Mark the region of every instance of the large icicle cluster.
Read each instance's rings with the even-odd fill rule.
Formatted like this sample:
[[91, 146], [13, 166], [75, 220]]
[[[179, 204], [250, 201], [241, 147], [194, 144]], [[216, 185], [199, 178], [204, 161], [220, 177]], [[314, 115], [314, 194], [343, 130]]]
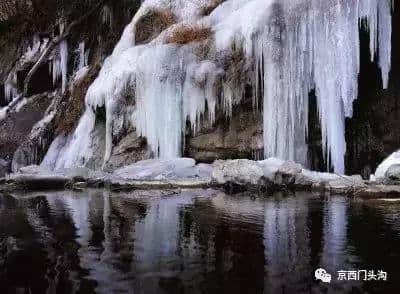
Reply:
[[[362, 24], [370, 33], [371, 39], [370, 48], [373, 58], [379, 56], [383, 85], [387, 88], [391, 56], [391, 0], [228, 0], [219, 5], [209, 16], [201, 16], [201, 9], [211, 1], [176, 1], [147, 0], [127, 27], [112, 55], [106, 60], [99, 76], [89, 89], [86, 98], [86, 111], [75, 133], [60, 158], [63, 167], [85, 164], [91, 149], [88, 133], [94, 130], [96, 108], [105, 107], [107, 116], [105, 162], [110, 158], [113, 138], [127, 119], [135, 126], [140, 134], [146, 137], [155, 156], [167, 158], [180, 156], [183, 142], [183, 134], [188, 119], [194, 132], [199, 128], [200, 117], [207, 113], [209, 121], [213, 122], [218, 107], [227, 115], [231, 114], [232, 106], [243, 98], [247, 82], [252, 85], [254, 101], [263, 99], [265, 156], [292, 160], [306, 164], [307, 158], [308, 99], [310, 91], [315, 89], [322, 131], [323, 144], [327, 164], [333, 166], [336, 172], [344, 173], [345, 137], [345, 117], [352, 117], [352, 105], [357, 96], [357, 82], [360, 66], [360, 50], [359, 29]], [[136, 45], [134, 32], [139, 20], [151, 10], [170, 10], [178, 21], [148, 44]], [[192, 42], [185, 44], [175, 44], [166, 40], [180, 27], [188, 25], [192, 27], [207, 27], [212, 32], [208, 41]], [[239, 81], [231, 78], [227, 71], [226, 59], [236, 51], [242, 51], [245, 62], [245, 68], [242, 73], [246, 78]], [[209, 48], [209, 53], [203, 56], [196, 53], [200, 42], [206, 43]], [[127, 96], [134, 97], [136, 104], [126, 107]]]
[[[262, 84], [264, 107], [264, 127], [265, 157], [274, 156], [306, 163], [307, 156], [306, 137], [308, 125], [308, 99], [310, 91], [314, 88], [318, 101], [318, 110], [321, 123], [324, 153], [328, 156], [326, 160], [328, 165], [332, 164], [336, 172], [344, 173], [344, 156], [346, 151], [345, 134], [345, 117], [352, 117], [352, 105], [358, 94], [358, 77], [360, 66], [360, 50], [359, 31], [360, 21], [369, 30], [371, 39], [370, 49], [372, 57], [379, 55], [379, 61], [382, 71], [383, 86], [387, 88], [391, 54], [391, 0], [369, 0], [355, 1], [341, 0], [323, 1], [319, 0], [303, 1], [263, 1], [241, 1], [247, 4], [231, 2], [233, 12], [219, 24], [216, 39], [222, 49], [229, 47], [233, 40], [242, 43], [249, 60], [255, 60], [256, 66], [254, 88]], [[220, 19], [228, 13], [222, 7], [216, 18]]]

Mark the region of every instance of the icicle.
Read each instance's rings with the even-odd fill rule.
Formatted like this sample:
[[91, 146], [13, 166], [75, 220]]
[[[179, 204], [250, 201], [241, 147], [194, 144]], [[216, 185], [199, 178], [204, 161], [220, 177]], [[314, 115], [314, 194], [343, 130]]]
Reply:
[[68, 80], [67, 81], [68, 63], [68, 44], [66, 40], [62, 40], [60, 44], [60, 66], [61, 70], [62, 86], [62, 93], [64, 93], [65, 92]]
[[77, 51], [79, 55], [79, 59], [78, 70], [80, 70], [86, 66], [88, 65], [88, 52], [85, 52], [85, 42], [83, 41], [79, 43], [78, 49]]
[[9, 102], [15, 98], [18, 94], [18, 80], [17, 73], [13, 72], [15, 73], [10, 73], [4, 85], [4, 90], [5, 100]]
[[[159, 9], [165, 6], [162, 0], [150, 0], [143, 2], [142, 7], [125, 30], [113, 53], [106, 61], [97, 79], [91, 86], [86, 97], [87, 108], [74, 136], [73, 142], [86, 142], [88, 147], [75, 148], [73, 143], [66, 153], [70, 157], [68, 166], [89, 153], [90, 143], [86, 140], [87, 132], [92, 132], [95, 109], [104, 106], [106, 110], [106, 139], [105, 162], [112, 153], [113, 136], [122, 121], [120, 109], [126, 108], [126, 97], [135, 94], [136, 109], [130, 113], [139, 133], [145, 136], [154, 154], [161, 157], [180, 157], [187, 118], [194, 132], [198, 132], [200, 120], [208, 108], [209, 121], [214, 122], [217, 97], [222, 97], [222, 111], [228, 116], [232, 115], [233, 106], [243, 99], [247, 82], [252, 83], [254, 106], [262, 96], [264, 104], [264, 153], [266, 157], [273, 156], [306, 164], [308, 155], [306, 141], [308, 125], [309, 92], [315, 89], [322, 134], [322, 144], [328, 167], [333, 166], [336, 172], [343, 173], [346, 149], [345, 134], [345, 117], [352, 117], [354, 100], [358, 97], [358, 76], [360, 68], [360, 51], [359, 28], [360, 22], [367, 27], [371, 37], [370, 47], [372, 58], [378, 57], [384, 87], [388, 86], [391, 49], [391, 0], [333, 0], [329, 1], [313, 0], [229, 0], [222, 3], [208, 16], [201, 19], [201, 24], [209, 25], [215, 35], [214, 55], [208, 60], [203, 60], [194, 54], [196, 46], [191, 43], [182, 45], [162, 44], [167, 31], [148, 45], [135, 46], [134, 28], [139, 19], [153, 8]], [[225, 68], [220, 59], [228, 58], [236, 48], [242, 49], [246, 65], [253, 70], [248, 77], [233, 82], [221, 68]], [[171, 2], [170, 8], [177, 17], [195, 23], [200, 17], [195, 5], [176, 0]], [[66, 79], [67, 44], [63, 42], [60, 46], [60, 64], [53, 60], [53, 75], [61, 74]]]
[[337, 173], [344, 173], [344, 156], [346, 151], [345, 132], [345, 117], [351, 117], [353, 110], [352, 105], [358, 94], [358, 78], [360, 63], [359, 19], [365, 18], [371, 37], [370, 48], [372, 57], [376, 56], [379, 47], [379, 63], [381, 67], [383, 84], [387, 88], [390, 65], [391, 13], [390, 0], [371, 0], [355, 1], [335, 0], [328, 2], [316, 0], [305, 1], [269, 1], [253, 0], [239, 6], [240, 0], [228, 2], [217, 9], [211, 16], [213, 22], [218, 23], [216, 34], [217, 47], [221, 50], [227, 49], [233, 43], [242, 43], [249, 61], [254, 63], [256, 69], [253, 88], [257, 89], [261, 86], [264, 90], [264, 135], [265, 155], [294, 160], [303, 163], [307, 162], [307, 148], [305, 140], [308, 126], [308, 96], [311, 89], [315, 88], [321, 125], [324, 151], [328, 167], [332, 165]]
[[111, 9], [108, 5], [104, 5], [102, 10], [101, 13], [102, 20], [103, 24], [104, 24], [112, 28], [113, 20], [113, 14]]

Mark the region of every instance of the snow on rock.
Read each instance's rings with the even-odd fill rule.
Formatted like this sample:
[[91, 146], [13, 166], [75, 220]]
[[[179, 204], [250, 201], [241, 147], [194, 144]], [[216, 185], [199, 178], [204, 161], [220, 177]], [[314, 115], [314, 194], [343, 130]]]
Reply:
[[[138, 134], [146, 137], [154, 156], [166, 159], [181, 157], [187, 120], [195, 133], [199, 128], [199, 122], [204, 114], [208, 114], [207, 120], [213, 123], [217, 108], [227, 115], [231, 115], [232, 107], [243, 98], [247, 84], [251, 85], [254, 105], [259, 99], [263, 100], [265, 156], [307, 164], [308, 95], [315, 88], [322, 131], [322, 143], [328, 166], [333, 165], [335, 172], [344, 173], [344, 156], [346, 151], [345, 132], [345, 118], [352, 116], [352, 105], [358, 94], [358, 76], [360, 68], [360, 51], [359, 28], [361, 23], [370, 33], [371, 41], [370, 46], [371, 56], [378, 56], [382, 74], [383, 85], [387, 87], [391, 52], [391, 0], [327, 0], [226, 0], [207, 16], [203, 16], [201, 10], [209, 1], [181, 1], [146, 0], [126, 29], [111, 56], [107, 58], [98, 77], [89, 89], [86, 98], [86, 111], [80, 121], [69, 148], [59, 159], [70, 165], [84, 165], [93, 144], [88, 138], [94, 127], [96, 109], [104, 106], [106, 110], [106, 136], [104, 163], [110, 158], [114, 138], [123, 124], [127, 120], [137, 128]], [[150, 11], [167, 11], [173, 14], [177, 23], [170, 25], [157, 37], [148, 44], [135, 45], [135, 33], [142, 17]], [[178, 44], [170, 37], [184, 28], [208, 28], [210, 35], [199, 41], [195, 39]], [[243, 54], [243, 72], [229, 71], [231, 56]], [[60, 66], [63, 77], [66, 73], [62, 65], [66, 58], [63, 42], [60, 46]], [[135, 99], [135, 107], [127, 107], [128, 97]]]
[[164, 160], [160, 159], [154, 159], [141, 161], [114, 171], [113, 175], [128, 180], [155, 180], [188, 179], [198, 178], [207, 179], [211, 177], [212, 165], [202, 164], [196, 166], [195, 160], [188, 158], [179, 158], [175, 159]]
[[212, 175], [212, 179], [218, 184], [223, 184], [232, 183], [240, 185], [264, 185], [264, 173], [262, 164], [257, 162], [245, 159], [238, 159], [236, 160], [227, 160], [225, 161], [219, 160], [214, 163], [214, 169]]
[[356, 188], [364, 187], [364, 182], [360, 176], [343, 176], [335, 174], [316, 172], [310, 171], [291, 161], [285, 161], [275, 158], [271, 158], [261, 161], [254, 161], [242, 159], [232, 160], [222, 160], [214, 162], [214, 167], [212, 175], [212, 179], [217, 185], [232, 184], [243, 186], [269, 187], [268, 185], [286, 187], [296, 187], [300, 189], [307, 189], [312, 187], [321, 185], [326, 189], [330, 189], [336, 192], [348, 192]]
[[393, 153], [378, 166], [376, 170], [374, 175], [371, 176], [371, 180], [375, 180], [380, 181], [384, 179], [387, 171], [392, 166], [400, 164], [400, 150], [397, 151]]

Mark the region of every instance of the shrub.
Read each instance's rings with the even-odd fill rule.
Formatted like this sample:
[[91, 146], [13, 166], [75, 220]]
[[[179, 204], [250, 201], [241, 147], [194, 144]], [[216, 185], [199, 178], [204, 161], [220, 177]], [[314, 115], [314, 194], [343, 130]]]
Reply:
[[96, 63], [95, 65], [90, 68], [88, 74], [79, 81], [77, 83], [72, 90], [72, 92], [67, 91], [64, 97], [64, 107], [65, 107], [64, 111], [60, 111], [58, 116], [56, 118], [56, 134], [60, 134], [62, 133], [66, 134], [70, 133], [75, 130], [77, 124], [85, 109], [85, 97], [88, 89], [97, 76], [101, 68], [100, 63]]
[[149, 42], [156, 37], [163, 31], [167, 28], [176, 23], [175, 15], [169, 10], [155, 10], [150, 12], [144, 16], [140, 19], [135, 27], [136, 31], [135, 32], [135, 40], [137, 44], [141, 44]]
[[166, 43], [175, 43], [181, 45], [187, 44], [191, 42], [200, 42], [209, 39], [212, 33], [211, 29], [208, 27], [202, 26], [186, 25], [182, 25], [178, 27], [177, 27], [169, 36], [166, 41]]

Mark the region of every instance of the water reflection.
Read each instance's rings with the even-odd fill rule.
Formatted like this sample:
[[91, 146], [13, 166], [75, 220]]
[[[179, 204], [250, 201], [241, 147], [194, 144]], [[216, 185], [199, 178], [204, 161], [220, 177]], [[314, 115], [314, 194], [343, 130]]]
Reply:
[[[91, 190], [84, 193], [62, 192], [43, 194], [15, 195], [0, 195], [0, 293], [229, 293], [398, 293], [399, 285], [395, 282], [400, 273], [397, 265], [400, 260], [399, 206], [387, 205], [380, 206], [354, 202], [342, 197], [320, 198], [310, 194], [278, 194], [263, 197], [246, 194], [229, 196], [216, 190], [149, 191], [113, 194], [102, 190]], [[342, 269], [382, 269], [389, 272], [389, 283], [337, 282], [336, 272]], [[333, 274], [332, 284], [324, 285], [314, 280], [314, 270], [321, 266]]]

